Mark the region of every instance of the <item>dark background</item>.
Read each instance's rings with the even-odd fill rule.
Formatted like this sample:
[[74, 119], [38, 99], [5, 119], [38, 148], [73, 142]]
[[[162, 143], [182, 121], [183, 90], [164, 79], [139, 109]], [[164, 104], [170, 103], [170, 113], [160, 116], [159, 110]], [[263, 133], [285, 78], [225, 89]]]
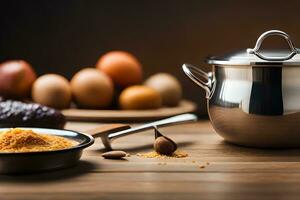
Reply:
[[184, 93], [185, 97], [199, 102], [199, 114], [206, 114], [204, 92], [189, 81], [183, 74], [181, 70], [182, 63], [187, 62], [200, 66], [207, 71], [211, 68], [204, 63], [205, 58], [210, 55], [220, 54], [235, 49], [253, 47], [258, 36], [263, 32], [270, 29], [282, 29], [290, 34], [296, 44], [300, 45], [300, 30], [299, 15], [300, 1], [277, 1], [271, 0], [265, 1], [259, 0], [245, 1], [239, 0], [231, 1], [211, 0], [207, 1], [193, 0], [183, 0], [179, 1], [171, 0], [158, 1], [128, 0], [112, 0], [108, 1], [76, 0], [71, 1], [63, 0], [53, 0], [49, 1], [43, 0], [29, 0], [23, 1], [9, 0], [1, 1], [0, 24], [0, 62], [10, 59], [24, 59], [31, 63], [39, 75], [43, 73], [59, 73], [69, 78], [81, 68], [94, 65], [100, 55], [111, 50], [126, 50], [136, 55], [143, 65], [146, 77], [153, 73], [162, 71], [171, 73], [177, 76], [184, 86]]

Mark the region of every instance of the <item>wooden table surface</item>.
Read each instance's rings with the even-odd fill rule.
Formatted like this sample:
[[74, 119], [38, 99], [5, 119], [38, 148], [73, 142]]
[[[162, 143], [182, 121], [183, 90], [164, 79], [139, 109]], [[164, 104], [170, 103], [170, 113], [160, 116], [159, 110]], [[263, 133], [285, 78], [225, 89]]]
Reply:
[[[227, 144], [216, 134], [207, 120], [202, 120], [195, 123], [162, 128], [161, 132], [175, 140], [179, 144], [179, 149], [189, 154], [188, 158], [158, 159], [141, 158], [135, 155], [136, 153], [152, 151], [152, 143], [154, 139], [153, 131], [144, 132], [118, 139], [113, 144], [114, 148], [127, 151], [132, 155], [125, 160], [105, 160], [99, 155], [103, 152], [101, 143], [98, 139], [94, 145], [85, 151], [78, 166], [69, 169], [32, 175], [10, 176], [0, 176], [0, 199], [82, 199], [152, 199], [166, 199], [170, 200], [185, 199], [293, 199], [300, 199], [300, 150], [293, 149], [285, 150], [267, 150], [246, 148]], [[95, 123], [83, 123], [73, 122], [67, 124], [67, 128], [82, 131], [100, 125]]]

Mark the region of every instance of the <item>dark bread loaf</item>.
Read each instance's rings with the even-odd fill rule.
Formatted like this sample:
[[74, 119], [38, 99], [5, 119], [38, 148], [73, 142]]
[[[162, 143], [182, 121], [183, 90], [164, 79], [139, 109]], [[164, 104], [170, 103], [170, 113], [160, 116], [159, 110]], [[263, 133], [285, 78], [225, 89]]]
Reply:
[[0, 127], [34, 127], [49, 128], [53, 128], [62, 129], [66, 122], [64, 115], [59, 111], [55, 109], [49, 107], [34, 103], [24, 103], [20, 101], [8, 100], [0, 100]]

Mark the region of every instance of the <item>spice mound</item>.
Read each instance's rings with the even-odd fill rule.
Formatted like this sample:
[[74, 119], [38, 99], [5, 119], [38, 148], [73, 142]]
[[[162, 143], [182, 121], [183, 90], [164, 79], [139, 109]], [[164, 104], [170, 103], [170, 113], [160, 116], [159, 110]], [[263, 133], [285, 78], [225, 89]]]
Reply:
[[62, 137], [50, 135], [36, 133], [31, 130], [26, 130], [20, 129], [14, 128], [16, 129], [11, 129], [7, 131], [4, 131], [0, 133], [0, 152], [29, 152], [48, 151], [59, 150], [68, 148], [76, 145], [76, 142]]

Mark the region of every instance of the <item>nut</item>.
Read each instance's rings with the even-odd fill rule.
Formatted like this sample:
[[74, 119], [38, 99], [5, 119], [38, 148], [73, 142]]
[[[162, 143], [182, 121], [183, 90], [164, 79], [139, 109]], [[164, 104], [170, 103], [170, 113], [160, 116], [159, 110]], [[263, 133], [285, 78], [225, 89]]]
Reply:
[[177, 147], [176, 143], [169, 138], [168, 138], [164, 136], [161, 136], [157, 137], [154, 143], [154, 148], [156, 152], [165, 155], [172, 155], [175, 151], [177, 148]]
[[108, 151], [110, 152], [106, 152], [102, 154], [102, 158], [103, 157], [107, 159], [120, 159], [127, 156], [127, 153], [123, 151]]

